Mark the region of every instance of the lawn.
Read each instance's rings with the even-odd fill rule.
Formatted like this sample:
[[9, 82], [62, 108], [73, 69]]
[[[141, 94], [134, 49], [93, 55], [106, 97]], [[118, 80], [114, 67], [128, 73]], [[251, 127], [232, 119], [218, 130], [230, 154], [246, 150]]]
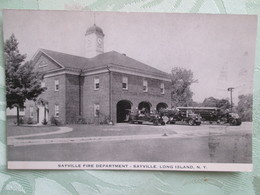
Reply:
[[[252, 159], [252, 141], [250, 128], [251, 124], [244, 124], [238, 127], [212, 126], [205, 125], [197, 126], [191, 126], [169, 125], [164, 126], [142, 125], [120, 124], [114, 125], [69, 125], [65, 128], [70, 128], [74, 131], [60, 134], [44, 135], [32, 137], [20, 138], [18, 139], [70, 138], [75, 137], [79, 138], [88, 137], [101, 136], [136, 135], [137, 139], [139, 135], [150, 135], [177, 134], [172, 137], [162, 136], [155, 139], [143, 139], [129, 140], [125, 139], [110, 141], [102, 141], [94, 142], [47, 144], [43, 145], [23, 146], [13, 147], [15, 146], [8, 146], [8, 158], [10, 161], [15, 160], [28, 161], [32, 160], [41, 161], [47, 160], [54, 161], [58, 160], [65, 161], [74, 160], [85, 161], [129, 161], [156, 162], [160, 161], [171, 162], [204, 162], [227, 163], [249, 163]], [[12, 132], [16, 135], [47, 132], [60, 130], [61, 126], [54, 126], [20, 127], [13, 126], [7, 130]]]
[[14, 136], [23, 135], [34, 134], [51, 132], [59, 130], [60, 129], [56, 126], [36, 126], [24, 125], [18, 126], [14, 124], [12, 124], [8, 123], [6, 128], [7, 136]]
[[[165, 132], [168, 134], [176, 134], [176, 132], [167, 128], [163, 126], [143, 125], [118, 124], [116, 125], [67, 125], [66, 127], [72, 128], [74, 130], [73, 131], [61, 134], [47, 135], [38, 136], [32, 137], [27, 137], [26, 139], [30, 138], [31, 139], [37, 139], [56, 138], [64, 138], [81, 137], [85, 137], [106, 136], [110, 136], [131, 135], [141, 135], [160, 134], [164, 134]], [[35, 129], [36, 129], [40, 127], [35, 127]], [[23, 138], [18, 138], [21, 139], [25, 139]], [[53, 128], [55, 127], [50, 127]]]

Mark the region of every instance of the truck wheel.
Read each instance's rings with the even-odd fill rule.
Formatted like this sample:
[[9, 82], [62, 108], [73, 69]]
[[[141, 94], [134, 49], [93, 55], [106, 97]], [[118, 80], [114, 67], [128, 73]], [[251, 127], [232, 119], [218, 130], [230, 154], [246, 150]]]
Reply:
[[191, 118], [188, 122], [188, 123], [190, 126], [194, 125], [194, 120], [192, 119]]
[[165, 125], [165, 124], [164, 120], [162, 123], [161, 121], [161, 125]]
[[230, 124], [231, 125], [236, 126], [237, 124], [237, 119], [236, 121], [235, 119], [231, 121]]

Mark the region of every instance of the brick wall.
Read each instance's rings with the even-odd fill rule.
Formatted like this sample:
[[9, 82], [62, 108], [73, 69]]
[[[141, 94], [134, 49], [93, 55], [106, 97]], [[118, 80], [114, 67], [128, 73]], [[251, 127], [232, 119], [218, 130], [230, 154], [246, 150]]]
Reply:
[[[65, 123], [66, 121], [66, 76], [64, 75], [59, 75], [57, 76], [49, 77], [44, 79], [47, 89], [40, 97], [48, 101], [49, 115], [49, 119], [53, 116], [55, 116], [55, 105], [59, 105], [59, 117], [57, 117], [58, 121], [59, 119], [61, 123]], [[55, 91], [55, 80], [59, 80], [59, 91]]]
[[[85, 77], [84, 80], [83, 85], [83, 89], [82, 110], [84, 118], [86, 118], [88, 122], [93, 123], [94, 123], [96, 119], [94, 116], [94, 104], [99, 104], [100, 108], [100, 113], [104, 116], [109, 116], [109, 73], [102, 73], [100, 74], [90, 75]], [[99, 78], [100, 82], [100, 86], [99, 90], [95, 90], [94, 87], [94, 78]]]
[[[48, 120], [50, 123], [50, 118], [55, 115], [55, 105], [59, 105], [59, 117], [56, 118], [63, 124], [66, 122], [66, 106], [65, 102], [66, 98], [66, 90], [65, 86], [66, 80], [66, 76], [64, 75], [57, 75], [59, 76], [47, 77], [49, 78], [44, 78], [45, 85], [47, 89], [46, 91], [41, 94], [38, 98], [42, 98], [42, 99], [47, 101], [48, 103], [48, 107], [49, 111], [48, 116]], [[25, 117], [29, 119], [29, 110], [30, 106], [34, 106], [34, 114], [33, 121], [37, 123], [37, 108], [34, 101], [26, 101], [25, 106], [26, 106], [25, 113]], [[59, 91], [55, 91], [55, 80], [59, 80]]]
[[[132, 104], [132, 111], [134, 111], [138, 106], [140, 102], [144, 101], [148, 102], [152, 104], [151, 110], [156, 108], [157, 104], [162, 103], [160, 102], [165, 103], [170, 107], [171, 107], [171, 97], [170, 86], [171, 82], [163, 81], [156, 79], [147, 78], [139, 76], [129, 75], [121, 73], [117, 73], [113, 72], [112, 81], [112, 112], [113, 120], [116, 121], [117, 105], [117, 103], [121, 100], [129, 100]], [[122, 89], [122, 77], [124, 76], [128, 77], [128, 90], [126, 90]], [[148, 92], [143, 92], [143, 79], [147, 80], [148, 84]], [[162, 82], [164, 83], [165, 87], [165, 94], [161, 94], [160, 87]]]
[[[80, 93], [80, 88], [84, 82], [83, 77], [80, 77], [76, 75], [72, 75], [66, 74], [66, 105], [65, 103], [66, 109], [66, 123], [75, 123], [79, 119], [81, 112], [80, 114], [80, 109], [81, 105], [80, 104], [80, 100], [79, 96], [81, 92]], [[81, 98], [82, 100], [82, 97]]]
[[[101, 74], [91, 75], [83, 77], [79, 80], [79, 76], [66, 74], [57, 76], [49, 77], [44, 79], [47, 90], [39, 97], [49, 102], [49, 119], [55, 115], [55, 105], [59, 105], [59, 115], [58, 119], [63, 123], [72, 123], [76, 122], [80, 115], [87, 120], [87, 122], [93, 123], [98, 119], [94, 115], [94, 104], [98, 104], [100, 107], [101, 119], [97, 120], [102, 120], [106, 117], [110, 116], [109, 105], [109, 73], [99, 73]], [[170, 107], [171, 105], [170, 82], [154, 79], [114, 72], [111, 74], [112, 90], [112, 105], [111, 103], [112, 111], [112, 120], [116, 123], [117, 107], [117, 103], [122, 100], [129, 100], [132, 104], [131, 110], [134, 111], [142, 101], [148, 102], [152, 105], [151, 110], [156, 108], [157, 104], [161, 103], [165, 103]], [[25, 114], [27, 118], [29, 115], [29, 107], [34, 105], [34, 120], [37, 121], [37, 115], [34, 102], [28, 101], [26, 105], [27, 107]], [[128, 89], [126, 90], [122, 89], [122, 77], [124, 76], [128, 77]], [[99, 90], [94, 90], [94, 79], [98, 77], [100, 85]], [[143, 92], [143, 82], [144, 78], [148, 83], [148, 92]], [[165, 88], [165, 94], [161, 94], [160, 86], [163, 81]], [[55, 79], [59, 80], [59, 91], [55, 91]], [[80, 103], [80, 98], [79, 81], [81, 83], [81, 106]]]

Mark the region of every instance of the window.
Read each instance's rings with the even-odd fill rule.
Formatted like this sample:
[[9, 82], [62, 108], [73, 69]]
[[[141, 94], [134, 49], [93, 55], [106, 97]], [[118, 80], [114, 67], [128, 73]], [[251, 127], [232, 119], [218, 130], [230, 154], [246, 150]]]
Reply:
[[122, 80], [122, 88], [127, 90], [128, 88], [128, 77], [123, 77]]
[[94, 104], [94, 116], [97, 117], [99, 116], [100, 112], [100, 108], [99, 104]]
[[55, 91], [59, 91], [59, 80], [55, 80]]
[[[41, 88], [45, 88], [46, 86], [45, 81], [41, 81]], [[44, 93], [46, 91], [44, 90], [42, 93]]]
[[29, 111], [29, 117], [32, 118], [33, 118], [33, 106], [30, 106]]
[[41, 81], [41, 87], [44, 88], [46, 87], [45, 81]]
[[59, 105], [55, 105], [55, 117], [59, 117]]
[[160, 89], [161, 93], [161, 94], [165, 94], [165, 88], [164, 83], [161, 83]]
[[99, 90], [100, 86], [100, 82], [99, 78], [94, 78], [94, 88], [95, 90]]
[[24, 108], [20, 108], [20, 112], [24, 112]]
[[143, 80], [143, 90], [144, 92], [148, 92], [148, 84], [147, 80]]

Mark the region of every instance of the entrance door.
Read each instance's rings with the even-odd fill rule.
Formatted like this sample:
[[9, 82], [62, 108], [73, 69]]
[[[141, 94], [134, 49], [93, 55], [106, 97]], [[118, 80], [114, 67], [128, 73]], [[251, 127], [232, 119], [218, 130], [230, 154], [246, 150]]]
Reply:
[[47, 123], [48, 121], [48, 114], [47, 109], [43, 106], [41, 105], [37, 107], [39, 108], [38, 114], [39, 112], [38, 117], [39, 117], [38, 120], [39, 118], [38, 122], [39, 124], [43, 124], [42, 123], [44, 120], [45, 118]]
[[117, 103], [117, 123], [129, 122], [129, 120], [131, 109], [132, 103], [130, 101], [124, 100], [122, 100]]
[[39, 118], [38, 123], [41, 124], [42, 124], [42, 123], [44, 119], [44, 107], [42, 106], [37, 107], [39, 108], [39, 116], [38, 114]]

